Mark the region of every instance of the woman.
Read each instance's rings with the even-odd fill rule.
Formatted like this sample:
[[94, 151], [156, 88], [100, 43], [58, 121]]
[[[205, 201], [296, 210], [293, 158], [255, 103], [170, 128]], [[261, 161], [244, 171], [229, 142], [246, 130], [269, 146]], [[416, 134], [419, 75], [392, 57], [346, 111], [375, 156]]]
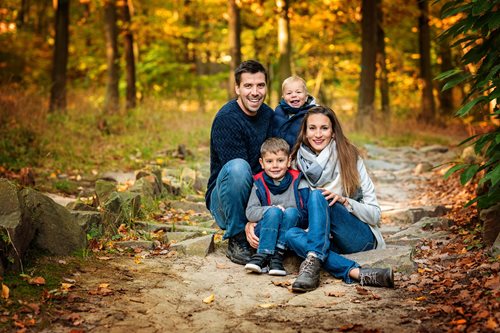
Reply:
[[304, 118], [292, 156], [298, 168], [305, 175], [301, 182], [306, 182], [312, 190], [308, 200], [309, 227], [307, 231], [299, 228], [291, 228], [286, 235], [287, 244], [300, 256], [306, 258], [301, 265], [299, 275], [291, 287], [293, 291], [301, 292], [313, 290], [319, 286], [320, 272], [321, 266], [332, 275], [349, 283], [358, 280], [363, 285], [390, 287], [394, 286], [392, 269], [362, 268], [355, 262], [340, 255], [386, 247], [378, 226], [381, 213], [376, 197], [373, 184], [367, 173], [366, 169], [357, 149], [344, 135], [338, 119], [332, 110], [323, 106], [315, 106], [308, 111]]

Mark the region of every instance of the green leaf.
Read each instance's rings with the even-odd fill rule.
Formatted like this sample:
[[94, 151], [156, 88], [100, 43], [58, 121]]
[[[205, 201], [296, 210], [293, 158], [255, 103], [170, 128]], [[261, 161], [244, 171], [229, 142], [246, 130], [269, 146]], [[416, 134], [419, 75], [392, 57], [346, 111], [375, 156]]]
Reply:
[[494, 169], [488, 172], [485, 177], [480, 181], [485, 182], [488, 180], [490, 180], [492, 184], [492, 186], [494, 186], [498, 184], [500, 180], [500, 164], [497, 164]]
[[463, 172], [460, 177], [461, 184], [464, 185], [468, 182], [474, 177], [478, 170], [480, 166], [476, 164], [472, 164], [464, 171]]
[[459, 76], [451, 80], [450, 80], [443, 86], [442, 91], [445, 91], [452, 88], [457, 85], [458, 85], [464, 81], [465, 81], [471, 78], [471, 75], [467, 73]]
[[469, 102], [460, 108], [455, 114], [461, 117], [462, 117], [469, 113], [470, 110], [477, 104], [484, 101], [486, 98], [485, 96], [481, 96], [481, 97], [475, 99]]
[[464, 72], [460, 69], [453, 69], [451, 70], [446, 71], [442, 73], [441, 73], [434, 78], [434, 80], [443, 80], [451, 77], [461, 73]]
[[448, 179], [453, 173], [458, 171], [468, 166], [468, 164], [458, 164], [452, 167], [448, 170], [447, 171], [443, 177], [444, 179]]
[[466, 4], [462, 6], [450, 7], [452, 8], [445, 8], [442, 12], [441, 18], [446, 18], [457, 14], [462, 12], [466, 11], [471, 8], [472, 5], [470, 4]]

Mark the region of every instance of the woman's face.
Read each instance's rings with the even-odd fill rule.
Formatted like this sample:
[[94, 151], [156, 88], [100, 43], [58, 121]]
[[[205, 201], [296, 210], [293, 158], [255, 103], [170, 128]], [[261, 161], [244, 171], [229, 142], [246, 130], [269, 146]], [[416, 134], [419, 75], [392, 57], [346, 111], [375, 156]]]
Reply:
[[311, 147], [316, 154], [318, 154], [329, 144], [332, 139], [333, 134], [333, 130], [332, 125], [330, 119], [326, 115], [320, 114], [310, 114], [307, 119], [306, 134], [306, 138], [310, 147]]

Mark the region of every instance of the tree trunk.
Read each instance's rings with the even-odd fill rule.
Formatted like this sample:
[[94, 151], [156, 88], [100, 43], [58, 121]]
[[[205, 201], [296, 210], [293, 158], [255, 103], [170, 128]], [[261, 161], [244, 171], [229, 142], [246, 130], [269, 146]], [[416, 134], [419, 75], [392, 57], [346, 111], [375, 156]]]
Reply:
[[51, 93], [49, 111], [52, 112], [56, 110], [66, 111], [66, 89], [67, 69], [68, 57], [69, 35], [69, 0], [60, 0], [55, 2], [56, 7], [55, 22], [55, 41], [53, 57], [52, 80]]
[[362, 14], [361, 24], [362, 28], [362, 44], [361, 67], [360, 84], [358, 100], [358, 108], [355, 125], [357, 130], [373, 130], [374, 109], [375, 89], [375, 83], [377, 39], [377, 19], [376, 2], [371, 0], [362, 0], [361, 14]]
[[[454, 88], [448, 89], [445, 91], [441, 90], [445, 83], [443, 82], [439, 84], [440, 88], [439, 96], [441, 113], [444, 116], [454, 116], [455, 107], [453, 94]], [[443, 72], [456, 68], [453, 65], [452, 54], [451, 49], [448, 40], [442, 40], [439, 46], [441, 62], [440, 70]]]
[[380, 95], [381, 97], [382, 123], [385, 128], [386, 129], [390, 128], [391, 118], [390, 102], [389, 93], [388, 72], [386, 64], [385, 39], [385, 33], [383, 27], [383, 19], [382, 0], [377, 0], [376, 7], [377, 5], [377, 59], [379, 78], [378, 76]]
[[114, 113], [118, 111], [119, 107], [119, 93], [118, 89], [119, 79], [119, 62], [117, 38], [118, 36], [116, 7], [116, 0], [107, 0], [104, 5], [105, 21], [106, 51], [107, 61], [107, 71], [108, 75], [107, 79], [106, 100], [106, 104], [105, 108], [108, 113]]
[[[289, 0], [277, 0], [276, 3], [278, 10], [278, 48], [279, 56], [278, 69], [278, 73], [277, 78], [279, 83], [284, 82], [282, 81], [291, 75], [291, 49], [290, 26], [289, 18], [288, 14], [289, 4]], [[281, 96], [281, 84], [278, 84], [278, 96]]]
[[24, 28], [26, 24], [29, 20], [29, 16], [30, 2], [29, 0], [22, 0], [21, 3], [17, 17], [17, 28], [19, 29]]
[[422, 100], [421, 113], [419, 117], [420, 120], [428, 124], [433, 122], [435, 118], [435, 107], [433, 95], [432, 78], [430, 48], [430, 36], [429, 17], [428, 0], [417, 0], [420, 13], [418, 21], [419, 31], [420, 68], [421, 82], [423, 87], [422, 92]]
[[125, 0], [120, 2], [123, 23], [124, 41], [124, 52], [126, 64], [126, 81], [127, 85], [126, 92], [126, 108], [129, 109], [136, 107], [136, 73], [135, 66], [134, 47], [134, 43], [133, 34], [131, 30], [131, 21], [130, 0]]
[[240, 10], [235, 0], [229, 0], [228, 2], [229, 20], [228, 24], [229, 28], [229, 51], [231, 59], [230, 62], [230, 71], [228, 89], [228, 97], [231, 99], [236, 97], [235, 89], [235, 85], [234, 72], [237, 67], [241, 62], [241, 25]]

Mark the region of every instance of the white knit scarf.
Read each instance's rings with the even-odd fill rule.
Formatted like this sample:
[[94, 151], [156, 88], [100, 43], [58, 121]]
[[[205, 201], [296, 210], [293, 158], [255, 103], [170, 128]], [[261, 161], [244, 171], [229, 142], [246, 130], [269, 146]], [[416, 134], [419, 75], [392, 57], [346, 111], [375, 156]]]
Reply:
[[339, 163], [335, 140], [331, 140], [331, 142], [317, 155], [308, 147], [302, 144], [299, 149], [297, 155], [297, 165], [304, 175], [310, 188], [324, 188], [335, 194], [343, 195], [342, 184], [340, 172], [340, 163]]

